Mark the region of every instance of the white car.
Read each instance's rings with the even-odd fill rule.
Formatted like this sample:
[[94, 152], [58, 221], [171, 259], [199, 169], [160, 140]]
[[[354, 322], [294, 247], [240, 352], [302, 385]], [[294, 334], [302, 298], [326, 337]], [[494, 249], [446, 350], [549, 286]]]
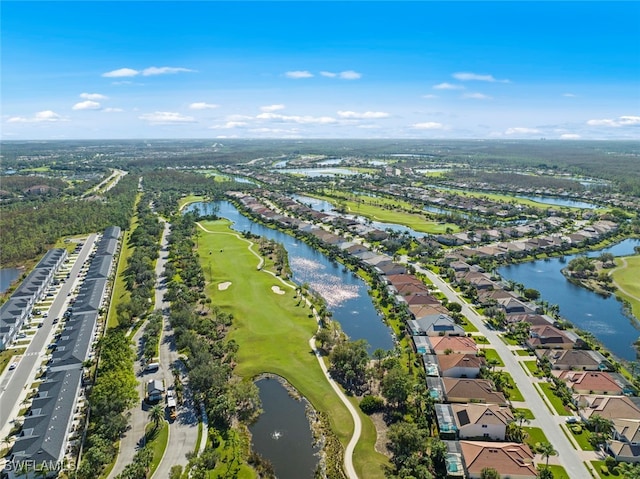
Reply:
[[9, 366], [9, 370], [13, 370], [16, 369], [16, 368], [18, 364], [17, 362], [12, 362]]

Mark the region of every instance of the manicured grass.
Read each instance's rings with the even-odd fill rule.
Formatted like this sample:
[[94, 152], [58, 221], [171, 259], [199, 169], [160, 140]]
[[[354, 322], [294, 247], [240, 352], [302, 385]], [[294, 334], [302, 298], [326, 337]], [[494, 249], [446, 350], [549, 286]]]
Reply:
[[495, 366], [500, 367], [504, 367], [504, 363], [498, 354], [495, 349], [488, 348], [484, 348], [486, 349], [483, 349], [485, 355], [485, 359], [488, 361], [492, 359], [494, 359], [498, 361], [497, 365]]
[[514, 408], [518, 411], [524, 412], [526, 419], [531, 420], [535, 419], [535, 417], [531, 410], [526, 408]]
[[504, 342], [509, 345], [515, 346], [519, 345], [519, 342], [516, 340], [505, 335], [500, 335], [500, 337], [503, 341]]
[[178, 200], [178, 209], [181, 210], [187, 205], [194, 202], [204, 201], [206, 197], [202, 196], [193, 195], [189, 195], [187, 196], [182, 198]]
[[526, 441], [532, 448], [537, 443], [550, 442], [541, 428], [537, 427], [530, 427], [524, 426], [523, 429], [528, 433], [528, 437]]
[[165, 421], [163, 421], [162, 426], [150, 437], [153, 428], [153, 424], [148, 424], [145, 431], [148, 439], [147, 445], [151, 447], [153, 451], [153, 459], [150, 466], [148, 477], [152, 477], [160, 462], [161, 461], [167, 446], [169, 435], [169, 424]]
[[254, 479], [256, 476], [252, 468], [242, 462], [242, 458], [247, 454], [241, 451], [247, 449], [248, 439], [235, 429], [228, 429], [223, 436], [211, 430], [210, 431], [213, 435], [212, 439], [220, 444], [215, 449], [219, 457], [215, 469], [208, 471], [208, 479], [224, 479], [228, 478], [247, 479]]
[[522, 402], [525, 400], [522, 394], [516, 385], [512, 377], [509, 373], [503, 372], [503, 374], [508, 378], [508, 384], [509, 398], [511, 401]]
[[568, 416], [573, 414], [566, 409], [560, 398], [555, 395], [549, 383], [538, 383], [541, 389], [545, 395], [549, 400], [557, 414], [563, 416]]
[[465, 332], [469, 332], [473, 333], [474, 332], [478, 332], [478, 328], [469, 321], [465, 319], [462, 325], [462, 326]]
[[606, 466], [605, 461], [598, 460], [590, 461], [590, 462], [594, 467], [599, 478], [603, 479], [607, 479], [613, 477], [620, 477], [619, 473], [616, 468], [610, 469], [607, 475], [601, 472], [601, 467]]
[[[200, 232], [199, 241], [200, 260], [208, 283], [207, 292], [213, 304], [234, 315], [234, 324], [228, 335], [229, 340], [234, 339], [239, 345], [236, 373], [246, 378], [252, 378], [262, 373], [272, 373], [284, 377], [303, 395], [310, 401], [314, 408], [327, 414], [330, 419], [332, 429], [345, 446], [352, 435], [353, 423], [348, 412], [337, 396], [333, 393], [307, 343], [318, 327], [309, 310], [295, 295], [294, 289], [289, 288], [264, 270], [257, 271], [258, 258], [249, 251], [247, 241], [236, 236], [229, 228], [229, 220], [201, 222], [203, 226], [214, 233]], [[356, 463], [379, 462], [381, 456], [372, 449], [365, 451], [361, 447], [354, 458]], [[232, 282], [226, 290], [220, 292], [218, 285], [224, 282]], [[277, 286], [286, 292], [282, 295], [273, 293], [272, 286]], [[211, 256], [209, 251], [225, 251]]]
[[548, 467], [551, 471], [553, 474], [554, 479], [571, 479], [566, 471], [562, 466], [558, 465], [554, 465], [550, 464]]
[[27, 348], [12, 348], [0, 351], [0, 375], [4, 370], [12, 361], [14, 356], [24, 354]]
[[[335, 205], [343, 205], [349, 213], [361, 216], [377, 221], [404, 225], [420, 232], [436, 234], [446, 232], [448, 227], [454, 232], [459, 231], [459, 227], [452, 223], [441, 224], [441, 223], [427, 220], [425, 216], [418, 213], [414, 214], [400, 209], [386, 209], [379, 205], [391, 203], [389, 206], [394, 206], [398, 208], [409, 208], [416, 211], [416, 207], [409, 203], [398, 200], [392, 200], [385, 198], [372, 198], [364, 195], [360, 196], [341, 197], [339, 200], [333, 197], [318, 195], [309, 195], [329, 202]], [[356, 201], [358, 198], [361, 202]]]
[[[115, 279], [108, 311], [107, 327], [110, 328], [118, 326], [116, 308], [119, 303], [128, 301], [131, 294], [127, 291], [124, 280], [124, 272], [127, 266], [128, 259], [133, 254], [134, 248], [130, 246], [129, 239], [136, 227], [138, 222], [137, 214], [134, 214], [131, 220], [129, 228], [122, 236], [122, 241]], [[135, 200], [134, 211], [141, 196], [140, 192]]]
[[525, 368], [529, 371], [531, 375], [535, 376], [538, 371], [537, 361], [522, 361], [521, 364], [523, 364]]
[[384, 469], [388, 464], [388, 459], [381, 454], [371, 454], [375, 449], [375, 445], [377, 438], [377, 434], [375, 426], [370, 418], [361, 412], [358, 401], [354, 398], [350, 396], [350, 401], [358, 413], [362, 422], [362, 431], [360, 439], [354, 451], [354, 466], [359, 477], [364, 478], [377, 478], [381, 479], [385, 478]]
[[[616, 258], [616, 262], [617, 268], [613, 270], [612, 274], [614, 281], [629, 294], [626, 294], [619, 290], [616, 291], [616, 296], [620, 296], [631, 304], [633, 315], [640, 320], [640, 283], [637, 279], [640, 275], [640, 255], [625, 257], [624, 260], [620, 258]], [[622, 266], [626, 261], [626, 267]]]
[[570, 425], [566, 425], [569, 432], [578, 444], [581, 449], [587, 451], [594, 451], [593, 446], [589, 443], [589, 439], [591, 434], [584, 426], [585, 425], [581, 424], [581, 432], [576, 434], [572, 430]]
[[521, 356], [530, 356], [532, 355], [530, 351], [525, 349], [518, 349], [514, 350], [516, 355]]

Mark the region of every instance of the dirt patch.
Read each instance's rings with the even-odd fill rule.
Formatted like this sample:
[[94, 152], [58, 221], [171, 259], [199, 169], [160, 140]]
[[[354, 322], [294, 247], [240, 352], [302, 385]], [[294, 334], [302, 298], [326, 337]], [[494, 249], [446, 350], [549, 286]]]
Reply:
[[377, 436], [375, 446], [375, 450], [380, 453], [390, 458], [392, 455], [387, 446], [388, 439], [387, 438], [387, 431], [388, 427], [383, 418], [383, 413], [374, 413], [369, 416], [371, 419], [375, 427]]
[[224, 282], [219, 284], [218, 285], [218, 289], [221, 291], [227, 290], [232, 284], [231, 282]]
[[271, 289], [273, 293], [280, 295], [284, 295], [285, 293], [284, 289], [283, 291], [279, 286], [272, 286]]

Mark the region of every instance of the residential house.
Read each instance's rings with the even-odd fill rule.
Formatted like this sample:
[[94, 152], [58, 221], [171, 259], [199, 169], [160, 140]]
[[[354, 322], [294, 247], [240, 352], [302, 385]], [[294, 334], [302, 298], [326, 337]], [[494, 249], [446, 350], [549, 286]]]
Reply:
[[576, 335], [559, 329], [549, 324], [544, 324], [546, 325], [531, 326], [529, 338], [525, 342], [526, 346], [533, 350], [538, 349], [571, 349], [584, 343], [581, 339], [579, 344], [577, 344], [578, 339]]
[[442, 381], [445, 397], [447, 402], [458, 403], [467, 403], [471, 402], [480, 403], [492, 403], [507, 406], [508, 402], [504, 395], [500, 392], [496, 391], [492, 382], [488, 380], [478, 379], [470, 379], [448, 378], [444, 377]]
[[481, 367], [486, 365], [485, 357], [474, 354], [442, 354], [436, 356], [438, 363], [441, 376], [455, 378], [477, 378], [480, 372]]
[[508, 424], [514, 421], [514, 417], [509, 407], [506, 407], [495, 404], [473, 404], [450, 404], [458, 433], [458, 437], [462, 439], [468, 439], [481, 438], [485, 440], [505, 441], [506, 433]]
[[459, 441], [468, 479], [479, 479], [484, 468], [494, 468], [502, 478], [517, 479], [534, 479], [538, 477], [538, 472], [533, 462], [534, 455], [528, 445], [508, 442], [503, 443], [476, 441]]
[[619, 395], [623, 393], [624, 386], [618, 383], [608, 372], [582, 371], [566, 371], [554, 371], [554, 375], [565, 382], [567, 386], [576, 393], [581, 394]]
[[547, 358], [551, 365], [552, 369], [559, 370], [572, 370], [595, 371], [612, 370], [611, 365], [602, 354], [596, 351], [588, 350], [580, 350], [573, 349], [569, 350], [536, 350], [535, 353], [539, 360]]
[[446, 336], [429, 336], [429, 342], [431, 346], [431, 351], [435, 354], [449, 354], [453, 353], [468, 354], [477, 354], [478, 349], [477, 345], [473, 339], [468, 337]]
[[634, 404], [632, 400], [625, 396], [610, 396], [590, 394], [576, 394], [573, 398], [574, 403], [578, 408], [580, 415], [583, 420], [588, 421], [591, 416], [595, 414], [611, 420], [622, 418], [629, 420], [640, 420], [640, 407]]
[[424, 316], [414, 320], [408, 320], [406, 324], [411, 335], [430, 336], [465, 336], [466, 334], [463, 328], [459, 325], [449, 316], [445, 314], [434, 314], [432, 315]]

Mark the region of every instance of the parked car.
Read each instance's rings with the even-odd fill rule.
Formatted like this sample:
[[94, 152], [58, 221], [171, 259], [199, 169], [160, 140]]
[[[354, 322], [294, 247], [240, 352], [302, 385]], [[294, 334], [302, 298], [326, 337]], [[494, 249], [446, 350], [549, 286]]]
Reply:
[[17, 367], [18, 363], [14, 361], [15, 362], [12, 362], [9, 366], [9, 370], [13, 370]]

